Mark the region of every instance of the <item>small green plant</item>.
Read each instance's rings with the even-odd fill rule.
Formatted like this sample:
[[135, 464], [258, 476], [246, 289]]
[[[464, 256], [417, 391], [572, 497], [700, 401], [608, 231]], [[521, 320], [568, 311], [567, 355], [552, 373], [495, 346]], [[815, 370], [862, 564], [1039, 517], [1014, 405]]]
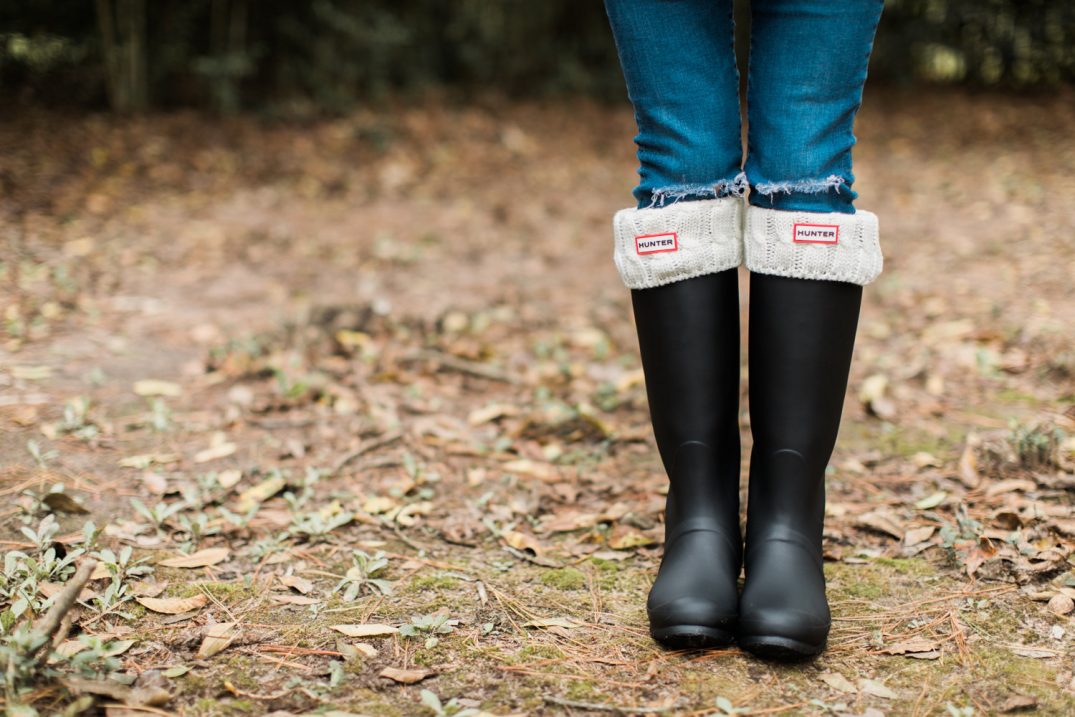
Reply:
[[283, 550], [292, 537], [286, 532], [280, 532], [257, 541], [251, 546], [251, 556], [256, 560], [260, 561]]
[[91, 679], [99, 679], [119, 669], [120, 663], [114, 656], [131, 644], [106, 641], [94, 636], [80, 636], [79, 640], [86, 645], [74, 655], [66, 656], [53, 652], [48, 652], [46, 660], [39, 657], [47, 652], [43, 649], [50, 636], [34, 630], [28, 625], [20, 625], [16, 630], [0, 638], [0, 663], [7, 666], [5, 674], [5, 693], [9, 715], [37, 715], [36, 710], [20, 702], [28, 693], [50, 679], [63, 675], [73, 673], [80, 677]]
[[69, 400], [65, 403], [63, 417], [56, 427], [61, 432], [69, 434], [83, 440], [89, 440], [98, 436], [100, 432], [99, 428], [88, 416], [91, 403], [88, 397], [80, 396]]
[[153, 430], [157, 432], [167, 432], [173, 427], [172, 414], [171, 410], [164, 400], [156, 396], [149, 403], [149, 418], [148, 423]]
[[132, 498], [130, 502], [132, 506], [138, 513], [149, 521], [156, 529], [160, 530], [165, 522], [177, 513], [187, 507], [185, 503], [174, 503], [170, 505], [160, 502], [152, 508], [148, 507], [137, 498]]
[[45, 469], [48, 467], [48, 462], [58, 457], [59, 455], [58, 451], [54, 450], [43, 451], [39, 444], [33, 439], [27, 441], [26, 448], [40, 468]]
[[957, 542], [963, 540], [970, 540], [977, 541], [981, 536], [983, 529], [981, 522], [970, 517], [965, 504], [961, 503], [957, 506], [956, 517], [956, 524], [944, 523], [939, 531], [942, 539], [942, 545], [945, 549], [952, 550]]
[[123, 546], [118, 555], [110, 549], [105, 548], [93, 553], [93, 557], [102, 563], [115, 580], [126, 581], [136, 578], [141, 578], [151, 575], [154, 571], [154, 567], [148, 564], [149, 557], [133, 560], [133, 550], [131, 546]]
[[32, 529], [28, 526], [22, 526], [19, 531], [30, 540], [39, 552], [43, 552], [53, 544], [53, 539], [59, 530], [59, 527], [53, 514], [49, 514], [40, 522], [36, 530]]
[[126, 602], [133, 600], [133, 596], [128, 590], [128, 584], [131, 579], [145, 577], [153, 573], [154, 568], [147, 564], [148, 558], [132, 560], [134, 550], [129, 546], [123, 546], [118, 555], [107, 547], [92, 554], [109, 572], [112, 579], [104, 591], [96, 594], [92, 600], [92, 604], [99, 613], [104, 614], [114, 611]]
[[425, 648], [430, 649], [439, 643], [438, 635], [447, 634], [453, 631], [454, 627], [460, 623], [458, 619], [450, 619], [446, 611], [439, 611], [434, 613], [421, 616], [412, 616], [410, 623], [402, 625], [399, 629], [399, 634], [405, 637], [420, 637], [424, 634], [428, 636], [425, 642]]
[[378, 551], [372, 556], [361, 550], [355, 550], [352, 555], [352, 566], [348, 570], [344, 577], [335, 588], [333, 592], [344, 590], [342, 597], [347, 602], [354, 601], [364, 590], [375, 591], [385, 595], [392, 594], [392, 585], [390, 581], [375, 577], [386, 569], [389, 562], [382, 550]]
[[337, 528], [347, 524], [354, 519], [354, 513], [347, 511], [341, 511], [327, 515], [318, 510], [310, 513], [293, 515], [292, 523], [289, 529], [292, 535], [301, 536], [312, 539], [324, 538]]
[[1026, 470], [1035, 470], [1052, 468], [1059, 465], [1060, 448], [1063, 444], [1066, 437], [1061, 428], [1048, 424], [1022, 425], [1012, 420], [1009, 440], [1019, 465]]
[[735, 707], [731, 701], [727, 698], [719, 695], [714, 702], [719, 711], [711, 714], [710, 717], [725, 717], [749, 712], [752, 710], [748, 707]]
[[312, 386], [308, 377], [304, 378], [293, 377], [284, 371], [279, 369], [274, 369], [274, 376], [276, 380], [278, 393], [287, 399], [296, 400], [304, 398], [311, 390]]
[[182, 513], [178, 519], [181, 528], [188, 536], [186, 540], [181, 543], [181, 549], [185, 552], [193, 552], [204, 537], [220, 534], [219, 526], [211, 526], [208, 515], [203, 512], [197, 512], [192, 517]]

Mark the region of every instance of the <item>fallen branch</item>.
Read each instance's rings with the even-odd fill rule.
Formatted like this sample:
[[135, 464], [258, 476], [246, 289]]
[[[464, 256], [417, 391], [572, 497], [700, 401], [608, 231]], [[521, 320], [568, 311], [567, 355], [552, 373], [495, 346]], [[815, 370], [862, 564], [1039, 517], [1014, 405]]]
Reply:
[[53, 638], [62, 626], [64, 618], [76, 602], [81, 591], [89, 581], [97, 562], [93, 560], [87, 560], [81, 563], [73, 576], [56, 596], [53, 604], [39, 622], [34, 626], [33, 630], [40, 635], [39, 642], [35, 641], [26, 658], [33, 659], [44, 646], [51, 644]]

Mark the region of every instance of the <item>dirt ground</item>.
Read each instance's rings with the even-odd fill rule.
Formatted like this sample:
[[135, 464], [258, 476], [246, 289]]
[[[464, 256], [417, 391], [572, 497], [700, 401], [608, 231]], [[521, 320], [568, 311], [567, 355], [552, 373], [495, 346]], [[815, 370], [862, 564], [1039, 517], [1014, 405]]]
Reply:
[[[826, 564], [834, 622], [829, 649], [813, 663], [769, 665], [737, 650], [668, 653], [648, 638], [643, 601], [659, 561], [664, 484], [650, 430], [629, 300], [611, 262], [611, 214], [631, 202], [634, 127], [629, 109], [576, 102], [402, 105], [306, 124], [179, 114], [131, 119], [24, 112], [0, 118], [0, 536], [6, 556], [0, 601], [9, 711], [19, 701], [46, 713], [104, 708], [109, 714], [601, 715], [606, 714], [974, 715], [1075, 713], [1075, 515], [1075, 140], [1072, 93], [1038, 97], [875, 89], [860, 114], [856, 155], [858, 205], [880, 215], [886, 271], [867, 291], [844, 420], [828, 480]], [[77, 561], [93, 554], [100, 564], [56, 639], [63, 656], [13, 679], [12, 624], [44, 611]], [[750, 446], [744, 355], [743, 440]]]

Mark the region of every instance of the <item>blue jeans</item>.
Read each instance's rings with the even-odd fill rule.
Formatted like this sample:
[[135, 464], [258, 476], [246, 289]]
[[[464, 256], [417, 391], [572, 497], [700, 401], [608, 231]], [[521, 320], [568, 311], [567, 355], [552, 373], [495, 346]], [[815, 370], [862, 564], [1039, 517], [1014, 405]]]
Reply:
[[860, 102], [873, 40], [883, 5], [883, 0], [752, 0], [750, 56], [747, 99], [749, 131], [746, 162], [743, 166], [738, 72], [733, 46], [732, 0], [604, 0], [639, 129], [637, 137], [640, 183], [633, 192], [639, 208], [658, 207], [684, 200], [749, 195], [749, 204], [767, 209], [855, 214], [851, 150], [854, 143], [853, 124]]

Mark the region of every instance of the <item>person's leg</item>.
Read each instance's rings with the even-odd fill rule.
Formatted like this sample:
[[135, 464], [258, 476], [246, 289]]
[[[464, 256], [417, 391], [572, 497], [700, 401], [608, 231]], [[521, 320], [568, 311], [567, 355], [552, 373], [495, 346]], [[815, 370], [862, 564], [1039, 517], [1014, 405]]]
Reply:
[[751, 187], [744, 247], [750, 278], [749, 339], [749, 402], [753, 445], [750, 464], [744, 586], [740, 602], [739, 645], [767, 658], [794, 659], [815, 655], [825, 647], [831, 620], [826, 598], [822, 558], [825, 471], [836, 441], [852, 353], [863, 286], [873, 280], [882, 268], [876, 216], [853, 207], [851, 159], [852, 126], [860, 101], [873, 39], [882, 8], [882, 0], [753, 0], [751, 61], [748, 93], [749, 141], [746, 171]]
[[670, 482], [666, 506], [664, 555], [647, 603], [652, 637], [671, 647], [722, 645], [732, 640], [738, 603], [736, 583], [740, 571], [742, 546], [738, 517], [739, 458], [738, 406], [739, 386], [739, 313], [737, 267], [741, 262], [741, 144], [737, 73], [732, 45], [731, 0], [605, 0], [638, 125], [639, 184], [634, 193], [638, 206], [619, 211], [614, 220], [616, 266], [631, 295], [651, 417], [658, 450]]
[[606, 0], [605, 4], [638, 128], [636, 139], [640, 181], [634, 192], [639, 208], [665, 206], [681, 199], [703, 199], [743, 193], [739, 79], [733, 47], [732, 0]]

